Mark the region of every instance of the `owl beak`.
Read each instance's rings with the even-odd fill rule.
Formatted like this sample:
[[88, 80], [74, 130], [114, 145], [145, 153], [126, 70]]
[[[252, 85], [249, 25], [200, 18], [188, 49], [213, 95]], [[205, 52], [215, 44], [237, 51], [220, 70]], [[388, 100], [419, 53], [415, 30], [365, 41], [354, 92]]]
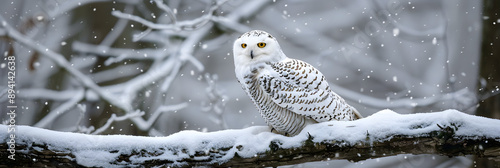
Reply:
[[253, 51], [252, 49], [250, 52], [251, 59], [253, 59], [254, 58]]

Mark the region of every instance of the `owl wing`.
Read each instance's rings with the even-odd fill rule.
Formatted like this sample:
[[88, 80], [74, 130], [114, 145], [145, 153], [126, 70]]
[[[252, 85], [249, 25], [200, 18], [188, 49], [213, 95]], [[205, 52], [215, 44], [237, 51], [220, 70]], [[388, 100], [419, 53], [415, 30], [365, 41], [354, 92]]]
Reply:
[[259, 84], [262, 90], [268, 94], [274, 103], [293, 112], [313, 119], [319, 122], [328, 121], [335, 119], [341, 119], [346, 117], [341, 115], [352, 115], [354, 109], [346, 103], [342, 98], [330, 90], [328, 85], [323, 75], [316, 69], [310, 65], [299, 60], [293, 60], [288, 62], [272, 64], [271, 66], [274, 70], [275, 73], [260, 76], [259, 80]]

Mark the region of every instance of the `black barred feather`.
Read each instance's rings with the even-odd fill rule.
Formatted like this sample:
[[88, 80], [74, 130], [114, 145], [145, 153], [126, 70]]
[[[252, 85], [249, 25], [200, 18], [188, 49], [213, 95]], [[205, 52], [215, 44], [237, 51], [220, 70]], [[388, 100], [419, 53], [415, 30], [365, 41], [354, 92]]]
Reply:
[[[271, 127], [283, 134], [296, 135], [309, 123], [329, 121], [334, 120], [353, 120], [359, 118], [356, 114], [356, 110], [345, 102], [345, 100], [330, 90], [324, 76], [316, 69], [312, 66], [302, 61], [289, 58], [286, 62], [270, 63], [265, 64], [268, 66], [258, 68], [251, 71], [251, 73], [245, 76], [245, 83], [243, 86], [256, 105], [262, 116]], [[259, 73], [267, 68], [273, 72], [268, 74]], [[272, 74], [280, 74], [276, 76], [272, 76]]]
[[261, 115], [265, 120], [267, 124], [279, 133], [292, 136], [298, 134], [307, 125], [313, 123], [335, 120], [349, 121], [361, 118], [360, 114], [342, 98], [331, 90], [323, 74], [318, 70], [306, 62], [286, 57], [280, 48], [275, 38], [266, 32], [258, 30], [254, 30], [244, 34], [237, 39], [233, 47], [233, 52], [235, 60], [235, 71], [239, 82], [255, 104]]

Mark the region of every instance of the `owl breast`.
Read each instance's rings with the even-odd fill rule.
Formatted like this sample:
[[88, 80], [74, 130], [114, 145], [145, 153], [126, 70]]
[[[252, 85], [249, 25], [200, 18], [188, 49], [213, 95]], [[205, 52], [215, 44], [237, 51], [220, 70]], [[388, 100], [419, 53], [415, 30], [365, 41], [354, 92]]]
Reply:
[[267, 65], [263, 65], [249, 71], [250, 73], [246, 74], [243, 78], [243, 80], [239, 80], [243, 88], [251, 99], [264, 119], [267, 124], [278, 132], [284, 135], [292, 136], [298, 134], [306, 125], [317, 122], [310, 118], [293, 112], [289, 109], [281, 107], [272, 100], [273, 98], [269, 93], [260, 86], [262, 81], [264, 78], [262, 76], [268, 75], [267, 69]]

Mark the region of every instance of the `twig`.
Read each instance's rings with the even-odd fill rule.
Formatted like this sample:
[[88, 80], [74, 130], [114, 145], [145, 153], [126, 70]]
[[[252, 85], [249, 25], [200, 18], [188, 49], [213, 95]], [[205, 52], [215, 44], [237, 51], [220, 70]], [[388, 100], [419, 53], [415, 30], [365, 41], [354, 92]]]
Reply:
[[91, 129], [85, 128], [84, 130], [84, 127], [80, 126], [81, 123], [85, 116], [85, 115], [87, 108], [86, 104], [77, 104], [77, 108], [79, 109], [80, 114], [79, 118], [76, 123], [75, 126], [77, 131], [79, 132], [83, 132], [88, 134], [92, 131], [93, 131], [94, 128], [92, 127]]
[[117, 11], [112, 11], [112, 15], [122, 19], [126, 19], [141, 23], [142, 24], [148, 27], [153, 29], [170, 30], [176, 30], [176, 31], [180, 30], [179, 27], [175, 26], [176, 25], [159, 24], [151, 22], [138, 16], [132, 15], [133, 14], [124, 13], [120, 11], [116, 10]]
[[50, 128], [51, 125], [57, 118], [58, 117], [66, 112], [74, 106], [85, 97], [84, 96], [85, 91], [82, 89], [81, 89], [76, 92], [76, 93], [71, 99], [62, 104], [58, 107], [46, 115], [34, 125], [35, 127]]
[[161, 115], [162, 114], [166, 112], [177, 111], [182, 109], [188, 106], [188, 103], [181, 103], [181, 104], [166, 106], [164, 105], [157, 108], [154, 113], [150, 116], [146, 122], [146, 125], [140, 127], [152, 128], [152, 127], [157, 120]]
[[201, 103], [203, 104], [201, 105], [206, 107], [202, 107], [202, 110], [207, 112], [212, 111], [215, 113], [216, 118], [212, 118], [211, 120], [218, 125], [223, 129], [228, 129], [227, 123], [225, 122], [223, 114], [224, 114], [227, 96], [223, 94], [223, 92], [217, 88], [217, 84], [218, 76], [216, 75], [211, 75], [207, 73], [206, 72], [205, 77], [206, 81], [208, 85], [208, 86], [205, 90], [207, 94], [209, 99], [209, 103]]
[[71, 90], [57, 91], [45, 89], [20, 89], [18, 96], [21, 98], [28, 99], [47, 99], [57, 101], [64, 101], [72, 98], [80, 92], [80, 90]]
[[213, 24], [210, 23], [208, 26], [204, 27], [201, 28], [191, 34], [187, 37], [179, 50], [179, 58], [183, 61], [187, 60], [188, 61], [192, 63], [199, 71], [203, 71], [204, 67], [202, 63], [197, 60], [193, 55], [193, 52], [195, 48], [194, 46], [200, 41], [201, 41], [204, 36], [209, 32], [212, 27]]
[[[121, 78], [128, 78], [136, 76], [143, 74], [143, 72], [136, 68], [142, 67], [144, 63], [139, 62], [137, 63], [128, 64], [124, 65], [121, 65], [113, 69], [109, 69], [90, 74], [89, 75], [96, 83], [100, 83], [102, 82], [118, 80]], [[117, 85], [110, 85], [112, 86], [110, 87], [120, 85], [119, 84], [115, 84]], [[101, 87], [104, 89], [109, 88], [109, 87]], [[121, 93], [119, 92], [113, 92], [116, 93]], [[124, 73], [119, 73], [119, 72], [123, 72]]]
[[1, 15], [0, 17], [0, 21], [2, 25], [7, 32], [7, 35], [14, 40], [24, 45], [34, 49], [42, 55], [50, 59], [59, 66], [64, 69], [78, 80], [84, 86], [92, 90], [102, 98], [112, 104], [116, 107], [121, 109], [125, 111], [131, 111], [132, 107], [128, 104], [124, 104], [116, 99], [106, 91], [102, 89], [90, 79], [78, 70], [73, 68], [69, 62], [61, 55], [38, 43], [36, 43], [23, 35], [9, 25]]
[[165, 60], [156, 66], [150, 68], [147, 72], [128, 81], [120, 85], [111, 86], [110, 89], [118, 92], [122, 92], [123, 98], [122, 96], [122, 101], [126, 103], [131, 103], [132, 100], [134, 100], [138, 91], [152, 84], [152, 82], [156, 81], [165, 76], [173, 72], [173, 68], [175, 68], [174, 64], [182, 64], [177, 59], [176, 61], [174, 56], [169, 59]]
[[[47, 11], [47, 16], [50, 18], [55, 18], [60, 15], [62, 15], [69, 11], [73, 10], [83, 5], [92, 4], [90, 3], [104, 2], [108, 0], [80, 0], [78, 1], [62, 1], [65, 3], [59, 3], [55, 9], [53, 10]], [[137, 2], [138, 2], [138, 0], [134, 0]]]
[[139, 60], [151, 60], [158, 59], [160, 54], [170, 52], [169, 48], [149, 49], [148, 48], [142, 49], [132, 49], [112, 48], [108, 46], [104, 45], [96, 45], [75, 41], [72, 45], [73, 49], [78, 52], [92, 54], [102, 57], [111, 57], [106, 60], [104, 64], [108, 65], [122, 61], [126, 59]]
[[403, 98], [392, 100], [380, 99], [364, 95], [357, 92], [352, 91], [336, 85], [331, 84], [330, 87], [337, 93], [341, 95], [347, 99], [355, 101], [361, 101], [358, 103], [365, 105], [378, 108], [408, 108], [423, 107], [448, 100], [456, 100], [461, 96], [460, 103], [467, 107], [471, 104], [475, 104], [474, 98], [474, 94], [466, 88], [459, 90], [456, 92], [443, 94], [425, 98]]
[[[184, 30], [194, 30], [199, 28], [210, 22], [211, 18], [213, 15], [214, 11], [218, 9], [221, 5], [225, 3], [227, 0], [223, 0], [222, 1], [218, 1], [215, 5], [210, 8], [206, 15], [200, 17], [192, 20], [189, 20], [177, 22], [177, 19], [174, 17], [173, 12], [170, 12], [169, 16], [173, 22], [172, 24], [157, 24], [135, 15], [123, 13], [120, 11], [112, 11], [112, 15], [113, 15], [119, 18], [127, 19], [138, 22], [150, 28], [150, 29], [169, 30], [177, 31]], [[163, 3], [157, 3], [158, 7], [164, 10], [168, 10], [169, 8], [165, 5], [159, 5]]]
[[[111, 46], [116, 40], [124, 30], [126, 28], [128, 21], [127, 19], [119, 19], [111, 30], [102, 41], [100, 44], [100, 46]], [[124, 9], [124, 12], [127, 13], [133, 13], [134, 9], [134, 6], [129, 4], [127, 4]]]
[[152, 32], [152, 28], [147, 28], [146, 30], [138, 34], [134, 34], [133, 36], [133, 40], [131, 41], [136, 42], [137, 42], [142, 39], [142, 38], [146, 36], [151, 32]]
[[172, 73], [171, 73], [167, 76], [163, 82], [163, 83], [160, 88], [160, 90], [163, 94], [164, 93], [169, 89], [171, 84], [175, 78], [175, 76], [176, 78], [180, 69], [181, 64], [175, 64], [173, 68], [172, 69]]
[[159, 8], [166, 12], [167, 15], [170, 19], [173, 25], [175, 25], [177, 21], [177, 19], [175, 14], [170, 7], [165, 4], [164, 4], [162, 0], [155, 0], [155, 2], [158, 8]]
[[[406, 39], [411, 39], [416, 41], [420, 41], [423, 39], [430, 40], [434, 37], [443, 38], [444, 35], [446, 35], [446, 26], [439, 26], [433, 29], [424, 29], [426, 30], [419, 29], [415, 29], [411, 27], [405, 26], [396, 21], [398, 20], [397, 15], [397, 13], [389, 13], [390, 11], [384, 10], [380, 10], [386, 12], [379, 16], [388, 17], [382, 19], [386, 20], [391, 21], [390, 23], [394, 25], [394, 27], [398, 28], [400, 32], [398, 36], [403, 38]], [[382, 2], [374, 1], [373, 5], [377, 8], [380, 9], [385, 9], [382, 4], [384, 4]], [[443, 17], [444, 20], [447, 17]]]
[[137, 118], [143, 116], [145, 113], [141, 111], [136, 111], [134, 112], [125, 114], [125, 115], [118, 117], [113, 113], [111, 116], [104, 125], [93, 132], [90, 134], [95, 134], [93, 135], [99, 134], [107, 130], [114, 121], [121, 121], [133, 118]]

